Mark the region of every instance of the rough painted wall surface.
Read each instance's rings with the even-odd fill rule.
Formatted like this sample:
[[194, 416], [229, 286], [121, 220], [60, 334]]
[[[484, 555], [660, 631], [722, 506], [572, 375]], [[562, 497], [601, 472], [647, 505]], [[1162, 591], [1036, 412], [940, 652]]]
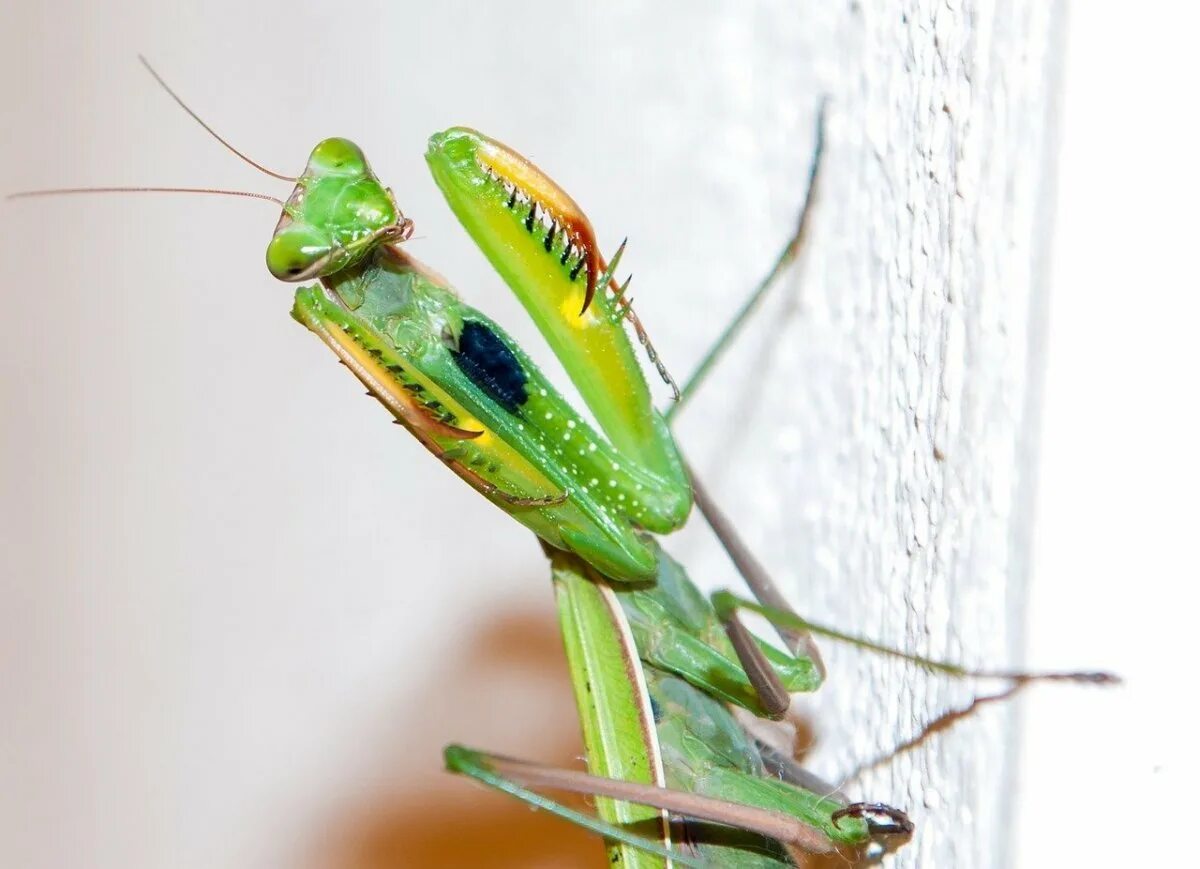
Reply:
[[[1031, 432], [1035, 432], [1044, 287], [1038, 282], [1049, 222], [1053, 124], [1050, 116], [1060, 44], [1054, 4], [865, 3], [835, 23], [837, 54], [820, 50], [820, 80], [831, 91], [832, 132], [820, 210], [807, 261], [759, 320], [748, 348], [708, 393], [727, 396], [721, 407], [689, 420], [687, 444], [770, 565], [787, 578], [801, 608], [857, 632], [930, 655], [979, 663], [1010, 661], [1019, 644], [1029, 513]], [[991, 713], [861, 779], [863, 795], [910, 806], [921, 819], [921, 830], [896, 866], [1000, 866], [1006, 862], [1013, 741], [1009, 713]], [[832, 682], [812, 707], [823, 743], [817, 766], [831, 774], [886, 751], [936, 711], [969, 699], [970, 692], [887, 660], [837, 648], [830, 651]], [[736, 462], [719, 457], [736, 442], [741, 450]]]
[[[317, 137], [347, 134], [359, 140], [419, 226], [413, 249], [523, 338], [533, 331], [450, 217], [420, 161], [426, 135], [456, 122], [480, 127], [530, 154], [582, 202], [610, 251], [627, 234], [637, 308], [677, 377], [687, 373], [787, 237], [803, 192], [818, 102], [830, 98], [828, 156], [809, 251], [681, 423], [684, 446], [741, 528], [810, 616], [918, 651], [988, 664], [1009, 662], [1018, 646], [1042, 305], [1040, 261], [1047, 232], [1059, 7], [1042, 2], [366, 4], [352, 20], [334, 17], [326, 3], [29, 5], [0, 36], [4, 106], [12, 114], [0, 190], [65, 184], [190, 183], [279, 191], [214, 146], [145, 79], [133, 56], [143, 50], [214, 126], [267, 165], [297, 168]], [[541, 557], [531, 540], [402, 436], [286, 314], [289, 294], [262, 272], [261, 252], [275, 218], [268, 208], [220, 201], [99, 199], [3, 205], [10, 322], [55, 325], [13, 329], [0, 350], [4, 402], [22, 421], [4, 428], [5, 635], [23, 651], [0, 664], [13, 699], [3, 814], [12, 865], [172, 867], [598, 866], [595, 843], [440, 773], [440, 745], [453, 740], [566, 763], [579, 751]], [[910, 807], [921, 832], [894, 865], [987, 867], [1005, 862], [1012, 741], [1009, 717], [995, 711], [862, 780], [859, 793]], [[888, 661], [826, 645], [832, 683], [804, 708], [819, 736], [814, 768], [832, 779], [885, 750], [967, 692]], [[733, 583], [732, 573], [697, 522], [670, 546], [709, 585]]]

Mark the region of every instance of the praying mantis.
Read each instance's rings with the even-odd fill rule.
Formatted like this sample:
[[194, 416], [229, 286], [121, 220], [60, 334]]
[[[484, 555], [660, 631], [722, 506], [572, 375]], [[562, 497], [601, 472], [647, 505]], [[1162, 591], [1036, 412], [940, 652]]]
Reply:
[[[404, 427], [467, 483], [531, 530], [551, 549], [563, 629], [587, 736], [589, 766], [601, 775], [580, 782], [571, 774], [535, 772], [455, 746], [447, 750], [448, 767], [565, 813], [518, 785], [518, 779], [661, 803], [660, 807], [789, 839], [785, 844], [819, 851], [869, 842], [876, 827], [856, 816], [868, 809], [764, 778], [749, 742], [739, 745], [741, 757], [688, 758], [713, 768], [689, 784], [700, 791], [715, 772], [730, 776], [705, 801], [664, 786], [686, 765], [682, 759], [667, 763], [663, 755], [708, 741], [689, 734], [718, 727], [738, 733], [713, 696], [774, 717], [786, 711], [788, 692], [816, 689], [820, 667], [810, 656], [783, 656], [751, 640], [727, 611], [725, 640], [716, 613], [645, 532], [667, 533], [683, 524], [693, 491], [664, 419], [654, 410], [623, 322], [633, 313], [614, 277], [622, 251], [605, 263], [587, 219], [566, 193], [518, 153], [470, 129], [455, 128], [431, 137], [426, 158], [436, 182], [461, 222], [530, 312], [608, 437], [604, 439], [563, 399], [513, 340], [485, 315], [457, 300], [440, 277], [388, 242], [405, 238], [412, 229], [355, 145], [343, 139], [327, 140], [317, 145], [289, 200], [266, 255], [269, 270], [282, 280], [322, 282], [298, 290], [292, 316], [317, 335]], [[660, 845], [613, 826], [649, 819], [614, 806], [603, 808], [597, 829], [614, 842], [612, 862], [643, 866], [646, 859], [706, 866], [666, 847], [670, 829], [663, 825]], [[594, 580], [622, 589], [620, 606], [595, 595]], [[899, 812], [871, 806], [902, 833], [912, 830]], [[765, 805], [737, 804], [766, 785]], [[787, 834], [773, 824], [783, 817], [804, 819]], [[664, 725], [668, 708], [685, 733]]]
[[[267, 254], [268, 267], [277, 278], [301, 283], [292, 314], [330, 349], [406, 429], [468, 484], [548, 544], [564, 635], [577, 686], [594, 779], [566, 778], [458, 747], [447, 750], [448, 767], [535, 800], [523, 781], [606, 793], [617, 802], [598, 801], [599, 822], [572, 815], [607, 836], [614, 865], [789, 865], [788, 849], [863, 848], [910, 830], [902, 814], [882, 806], [848, 803], [778, 759], [767, 760], [721, 705], [729, 701], [766, 716], [781, 714], [788, 692], [815, 689], [821, 674], [800, 625], [792, 625], [792, 654], [771, 651], [748, 639], [735, 617], [741, 602], [720, 596], [716, 608], [698, 597], [681, 569], [646, 535], [679, 528], [692, 506], [692, 482], [665, 420], [654, 410], [626, 323], [657, 358], [616, 277], [623, 247], [607, 262], [582, 211], [566, 193], [515, 151], [471, 130], [456, 128], [433, 136], [426, 159], [453, 212], [528, 309], [604, 431], [601, 436], [565, 401], [499, 325], [459, 301], [443, 278], [408, 255], [401, 245], [413, 228], [355, 144], [329, 139], [317, 146], [287, 201]], [[722, 777], [713, 802], [687, 798], [684, 749], [701, 726], [724, 733], [740, 759], [705, 759]], [[692, 647], [722, 666], [723, 679], [706, 681], [672, 656]], [[661, 653], [650, 645], [673, 609], [691, 609]], [[707, 829], [669, 820], [676, 815], [713, 820], [721, 829]], [[614, 686], [606, 701], [585, 689], [605, 682]], [[610, 767], [633, 761], [645, 780]], [[766, 613], [782, 623], [788, 620], [775, 598]], [[796, 783], [778, 788], [776, 777], [790, 774]], [[630, 802], [655, 804], [648, 812], [631, 809]], [[735, 831], [758, 840], [728, 842]], [[791, 826], [775, 824], [781, 811], [792, 818]], [[648, 785], [652, 791], [604, 782]], [[660, 829], [646, 836], [647, 820]]]

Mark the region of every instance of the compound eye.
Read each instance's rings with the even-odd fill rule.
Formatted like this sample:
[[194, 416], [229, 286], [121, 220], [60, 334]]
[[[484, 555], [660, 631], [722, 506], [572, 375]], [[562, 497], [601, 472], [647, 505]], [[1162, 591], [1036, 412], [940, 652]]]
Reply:
[[329, 261], [331, 246], [326, 236], [302, 225], [293, 224], [276, 233], [269, 244], [266, 255], [267, 266], [272, 275], [281, 281], [290, 282], [305, 280], [318, 276]]
[[380, 184], [372, 179], [364, 179], [355, 183], [342, 201], [348, 212], [346, 219], [372, 231], [376, 231], [397, 223], [400, 216], [390, 195]]

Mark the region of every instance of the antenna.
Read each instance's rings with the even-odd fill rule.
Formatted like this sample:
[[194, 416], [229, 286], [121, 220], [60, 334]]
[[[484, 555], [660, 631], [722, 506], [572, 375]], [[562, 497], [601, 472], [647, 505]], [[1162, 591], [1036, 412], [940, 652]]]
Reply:
[[255, 192], [207, 188], [177, 187], [78, 187], [74, 188], [60, 188], [23, 191], [6, 195], [6, 199], [30, 198], [48, 196], [100, 193], [182, 193], [222, 195], [258, 199], [271, 202], [283, 208], [286, 203], [275, 197]]
[[293, 182], [299, 180], [294, 176], [290, 176], [275, 172], [258, 163], [236, 148], [220, 135], [194, 112], [170, 87], [146, 59], [143, 55], [139, 54], [138, 59], [147, 70], [172, 99], [213, 137], [230, 151], [246, 163], [263, 173], [278, 179]]

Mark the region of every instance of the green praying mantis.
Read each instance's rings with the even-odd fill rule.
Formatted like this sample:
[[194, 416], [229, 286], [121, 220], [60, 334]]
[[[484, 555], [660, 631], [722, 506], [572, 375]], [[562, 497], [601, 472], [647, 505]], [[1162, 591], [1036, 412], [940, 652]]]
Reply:
[[[745, 735], [718, 754], [699, 732], [741, 733], [719, 701], [738, 704], [757, 715], [781, 715], [791, 692], [815, 690], [821, 678], [811, 657], [786, 655], [748, 638], [727, 609], [723, 620], [647, 533], [668, 533], [683, 525], [692, 503], [692, 486], [665, 421], [654, 409], [624, 322], [633, 313], [614, 277], [622, 252], [605, 262], [586, 217], [565, 192], [516, 152], [470, 129], [456, 128], [431, 136], [426, 158], [435, 180], [461, 222], [525, 306], [559, 357], [606, 436], [602, 436], [563, 398], [516, 343], [494, 322], [459, 299], [441, 278], [389, 243], [412, 231], [358, 148], [342, 138], [319, 143], [297, 183], [267, 251], [267, 266], [278, 279], [321, 282], [298, 290], [292, 315], [321, 339], [403, 426], [470, 485], [539, 536], [551, 551], [562, 627], [586, 735], [590, 777], [507, 762], [453, 745], [446, 751], [447, 766], [592, 826], [613, 842], [613, 863], [707, 865], [671, 848], [664, 808], [748, 830], [783, 844], [819, 851], [865, 844], [879, 831], [857, 814], [867, 809], [766, 778]], [[589, 821], [527, 789], [536, 783], [652, 804], [662, 826], [656, 841], [626, 832], [629, 825], [652, 819], [648, 811], [601, 803], [600, 821]], [[901, 814], [889, 812], [899, 832], [909, 830]]]
[[[737, 329], [730, 327], [683, 390], [676, 389], [616, 277], [625, 244], [606, 260], [583, 209], [550, 178], [516, 151], [472, 129], [454, 128], [431, 136], [425, 160], [447, 203], [544, 335], [598, 425], [599, 432], [567, 401], [502, 327], [460, 299], [446, 280], [404, 251], [414, 227], [354, 143], [330, 138], [314, 147], [303, 173], [293, 178], [294, 190], [284, 202], [259, 194], [182, 188], [139, 188], [243, 195], [278, 201], [283, 211], [267, 250], [267, 268], [278, 279], [298, 285], [291, 316], [316, 335], [403, 427], [471, 487], [537, 535], [547, 551], [587, 754], [588, 772], [552, 769], [454, 745], [446, 748], [446, 767], [560, 815], [604, 836], [611, 866], [789, 866], [804, 852], [874, 856], [903, 841], [914, 829], [903, 812], [881, 804], [852, 802], [755, 738], [730, 709], [766, 719], [784, 715], [792, 693], [816, 690], [824, 675], [811, 632], [872, 645], [813, 625], [794, 615], [686, 466], [664, 415], [655, 410], [630, 329], [677, 398], [689, 396]], [[671, 533], [686, 522], [695, 501], [755, 591], [757, 604], [723, 592], [707, 600], [652, 536]], [[1037, 678], [1105, 682], [1106, 674], [979, 674], [909, 656], [912, 661], [958, 675], [999, 675], [1019, 686]], [[749, 607], [778, 626], [787, 651], [753, 638], [737, 616]], [[595, 795], [596, 815], [581, 813], [542, 794], [550, 789]], [[796, 253], [800, 230], [772, 274]]]

